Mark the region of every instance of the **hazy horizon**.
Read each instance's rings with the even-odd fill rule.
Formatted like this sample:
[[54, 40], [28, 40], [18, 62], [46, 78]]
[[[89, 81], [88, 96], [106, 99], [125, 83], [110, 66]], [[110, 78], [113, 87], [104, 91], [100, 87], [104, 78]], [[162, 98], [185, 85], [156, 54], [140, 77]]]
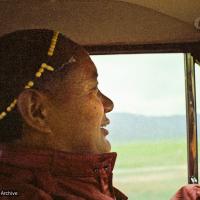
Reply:
[[[178, 114], [164, 115], [165, 114], [161, 115], [149, 115], [145, 114], [147, 115], [143, 114], [136, 113], [130, 112], [116, 111], [112, 111], [109, 113], [106, 114], [108, 115], [113, 114], [117, 114], [115, 113], [120, 114], [127, 114], [140, 116], [149, 117], [171, 117], [182, 116], [186, 117], [186, 115], [182, 114]], [[200, 113], [197, 113], [197, 116], [200, 117]]]

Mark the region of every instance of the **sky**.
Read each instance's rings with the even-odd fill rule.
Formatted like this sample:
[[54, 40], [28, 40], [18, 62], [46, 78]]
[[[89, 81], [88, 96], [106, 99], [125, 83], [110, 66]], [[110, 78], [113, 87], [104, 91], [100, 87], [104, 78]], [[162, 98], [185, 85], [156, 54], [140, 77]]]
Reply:
[[[108, 97], [113, 100], [115, 106], [113, 112], [126, 112], [143, 115], [154, 116], [185, 115], [185, 92], [184, 69], [184, 54], [170, 53], [172, 54], [140, 54], [118, 55], [105, 55], [91, 56], [92, 59], [97, 67], [98, 73], [99, 88]], [[196, 67], [196, 76], [197, 84], [196, 88], [197, 92], [197, 103], [200, 102], [200, 67]], [[200, 106], [197, 105], [198, 113], [200, 113]]]

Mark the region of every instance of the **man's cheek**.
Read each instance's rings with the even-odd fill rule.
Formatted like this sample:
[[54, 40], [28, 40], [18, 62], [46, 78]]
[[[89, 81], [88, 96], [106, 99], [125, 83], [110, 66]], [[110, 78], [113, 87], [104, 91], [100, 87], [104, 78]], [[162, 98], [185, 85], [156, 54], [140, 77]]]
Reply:
[[88, 110], [88, 112], [86, 116], [86, 119], [94, 122], [97, 121], [95, 122], [101, 121], [103, 114], [103, 109], [102, 109], [97, 106], [91, 106]]

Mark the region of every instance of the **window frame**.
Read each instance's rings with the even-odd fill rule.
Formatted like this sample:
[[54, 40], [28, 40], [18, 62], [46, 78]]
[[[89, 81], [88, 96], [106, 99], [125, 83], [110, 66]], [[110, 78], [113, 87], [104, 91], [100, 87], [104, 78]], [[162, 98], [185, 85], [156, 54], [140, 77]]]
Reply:
[[89, 52], [90, 55], [98, 55], [121, 54], [126, 54], [149, 53], [184, 53], [185, 69], [185, 87], [186, 109], [187, 133], [187, 141], [188, 179], [188, 183], [191, 184], [198, 183], [198, 152], [197, 129], [197, 125], [196, 102], [196, 92], [195, 83], [196, 85], [195, 76], [195, 62], [200, 62], [200, 41], [196, 41], [194, 42], [181, 43], [151, 44], [139, 44], [135, 45], [129, 44], [123, 44], [101, 45], [84, 45], [85, 49]]

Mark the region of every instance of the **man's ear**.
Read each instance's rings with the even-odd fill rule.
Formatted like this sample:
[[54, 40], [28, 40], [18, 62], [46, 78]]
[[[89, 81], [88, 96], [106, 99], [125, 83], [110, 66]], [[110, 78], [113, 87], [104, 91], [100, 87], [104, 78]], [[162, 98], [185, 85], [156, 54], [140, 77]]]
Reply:
[[38, 131], [47, 133], [51, 133], [51, 131], [48, 125], [47, 121], [48, 116], [48, 112], [47, 107], [48, 107], [47, 102], [47, 96], [43, 93], [39, 91], [32, 89], [27, 89], [20, 93], [19, 97], [18, 95], [17, 103], [18, 109], [21, 114], [22, 117], [27, 124], [28, 125], [34, 129], [35, 129]]

